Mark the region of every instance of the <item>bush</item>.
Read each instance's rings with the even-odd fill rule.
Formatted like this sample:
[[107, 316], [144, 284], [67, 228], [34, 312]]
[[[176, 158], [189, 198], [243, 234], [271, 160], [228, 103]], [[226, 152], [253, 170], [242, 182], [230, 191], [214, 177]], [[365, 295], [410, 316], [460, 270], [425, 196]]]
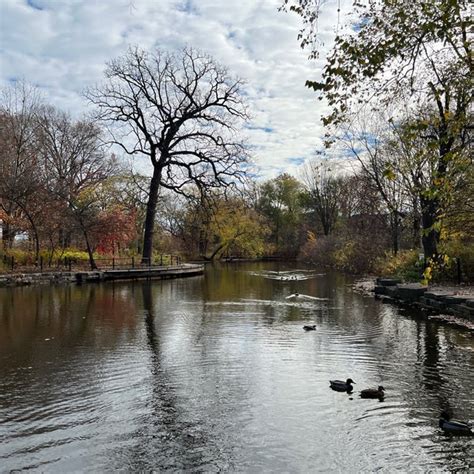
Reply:
[[419, 281], [422, 277], [424, 262], [419, 259], [419, 250], [401, 250], [395, 255], [392, 253], [386, 252], [384, 256], [377, 260], [375, 267], [375, 272], [379, 275], [398, 277], [406, 281]]
[[8, 269], [12, 256], [16, 265], [21, 265], [23, 266], [34, 265], [34, 254], [31, 252], [16, 248], [12, 249], [5, 250], [4, 257], [8, 260], [6, 265]]
[[309, 232], [307, 241], [302, 248], [300, 254], [300, 259], [313, 264], [324, 266], [329, 266], [334, 265], [334, 254], [337, 248], [337, 243], [335, 239], [324, 237], [318, 238], [311, 232]]
[[432, 262], [425, 271], [424, 266], [424, 261], [420, 261], [418, 251], [414, 250], [402, 250], [395, 256], [387, 252], [384, 257], [379, 259], [376, 266], [376, 273], [380, 275], [393, 276], [400, 278], [406, 281], [418, 281], [422, 280], [426, 283], [443, 282], [458, 282], [458, 276], [457, 259], [460, 259], [461, 271], [461, 278], [462, 282], [474, 282], [474, 243], [463, 242], [459, 240], [443, 242], [439, 247], [439, 251], [443, 257], [441, 262]]
[[[19, 248], [15, 248], [9, 249], [0, 254], [0, 271], [7, 271], [11, 269], [11, 259], [13, 258], [15, 267], [32, 267], [37, 264], [34, 252], [30, 252]], [[86, 252], [70, 248], [72, 249], [58, 250], [54, 251], [51, 257], [51, 252], [44, 250], [40, 251], [40, 256], [43, 260], [43, 265], [48, 266], [51, 258], [51, 264], [53, 267], [61, 263], [62, 264], [70, 260], [71, 262], [76, 263], [83, 262], [88, 264], [88, 254]]]
[[454, 240], [450, 241], [444, 242], [440, 246], [440, 252], [446, 255], [446, 264], [436, 272], [433, 273], [433, 281], [457, 281], [458, 277], [457, 259], [460, 259], [461, 273], [461, 278], [463, 282], [474, 282], [474, 242], [471, 242], [459, 240]]
[[353, 238], [346, 238], [330, 236], [324, 236], [317, 238], [310, 232], [308, 239], [301, 252], [300, 258], [311, 263], [334, 268], [355, 274], [362, 274], [374, 272], [376, 262], [378, 257], [383, 251], [383, 247], [376, 240], [363, 236], [358, 235]]

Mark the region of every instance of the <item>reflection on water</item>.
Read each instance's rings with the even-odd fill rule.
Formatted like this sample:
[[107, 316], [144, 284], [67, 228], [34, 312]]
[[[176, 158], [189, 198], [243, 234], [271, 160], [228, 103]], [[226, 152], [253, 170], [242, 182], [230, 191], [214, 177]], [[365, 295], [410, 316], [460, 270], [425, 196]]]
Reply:
[[[350, 291], [350, 279], [341, 275], [275, 264], [224, 265], [208, 269], [205, 276], [182, 280], [74, 286], [0, 289], [0, 471], [35, 469], [42, 471], [105, 470], [176, 470], [296, 471], [441, 470], [468, 470], [473, 464], [472, 439], [445, 437], [436, 426], [440, 410], [450, 408], [459, 419], [474, 420], [472, 395], [474, 350], [472, 332], [425, 319]], [[386, 401], [366, 400], [329, 390], [328, 379], [353, 377], [356, 390], [381, 384], [386, 388]], [[315, 323], [318, 330], [306, 333], [301, 326]], [[296, 294], [304, 298], [286, 298]]]

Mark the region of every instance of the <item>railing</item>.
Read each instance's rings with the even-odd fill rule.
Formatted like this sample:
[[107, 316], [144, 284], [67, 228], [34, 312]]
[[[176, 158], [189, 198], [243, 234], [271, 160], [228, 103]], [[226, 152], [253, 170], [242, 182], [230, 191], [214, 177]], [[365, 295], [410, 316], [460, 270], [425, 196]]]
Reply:
[[[40, 256], [38, 262], [20, 262], [13, 256], [3, 255], [3, 270], [7, 272], [14, 272], [29, 273], [40, 272], [63, 271], [90, 270], [90, 262], [86, 260], [78, 260], [74, 258], [65, 257], [63, 258], [52, 260]], [[141, 257], [121, 257], [99, 258], [94, 259], [95, 264], [99, 270], [122, 269], [181, 265], [181, 257], [177, 255], [160, 254], [144, 262]]]
[[145, 261], [142, 257], [118, 258], [106, 258], [94, 259], [98, 269], [113, 269], [136, 268], [163, 266], [172, 266], [181, 264], [181, 257], [177, 255], [169, 255], [161, 254]]

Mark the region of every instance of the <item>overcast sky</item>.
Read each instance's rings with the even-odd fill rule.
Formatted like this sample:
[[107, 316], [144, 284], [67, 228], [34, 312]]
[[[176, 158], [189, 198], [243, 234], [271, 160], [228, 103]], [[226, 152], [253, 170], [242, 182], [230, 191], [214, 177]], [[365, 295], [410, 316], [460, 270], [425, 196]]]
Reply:
[[[201, 49], [229, 68], [232, 73], [246, 79], [252, 119], [247, 132], [254, 160], [263, 178], [273, 177], [284, 171], [295, 173], [303, 161], [313, 156], [315, 150], [321, 149], [324, 132], [320, 120], [324, 105], [304, 84], [306, 80], [318, 78], [324, 62], [324, 57], [317, 61], [307, 61], [308, 52], [299, 49], [297, 36], [301, 23], [297, 15], [277, 11], [282, 0], [0, 0], [0, 78], [2, 86], [22, 78], [42, 89], [46, 100], [78, 117], [89, 106], [81, 94], [84, 88], [101, 80], [106, 61], [125, 53], [129, 43], [149, 49], [155, 46], [172, 50], [188, 45]], [[337, 22], [337, 0], [326, 4], [319, 30], [326, 47], [330, 46]]]

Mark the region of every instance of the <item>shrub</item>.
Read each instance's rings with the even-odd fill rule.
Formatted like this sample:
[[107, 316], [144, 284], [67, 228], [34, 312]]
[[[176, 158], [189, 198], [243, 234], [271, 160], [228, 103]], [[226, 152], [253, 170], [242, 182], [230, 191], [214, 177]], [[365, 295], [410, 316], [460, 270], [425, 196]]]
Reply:
[[[13, 256], [15, 264], [24, 266], [29, 265], [34, 265], [34, 254], [31, 252], [16, 248], [12, 248], [14, 249], [9, 249], [5, 251], [5, 257], [9, 262]], [[6, 267], [8, 268], [9, 263]]]
[[424, 262], [419, 259], [419, 251], [415, 250], [401, 250], [395, 255], [392, 253], [386, 252], [384, 256], [378, 259], [375, 268], [375, 272], [380, 275], [393, 276], [400, 278], [407, 281], [419, 281], [422, 277]]
[[440, 246], [440, 252], [446, 255], [446, 264], [436, 272], [434, 272], [433, 277], [434, 281], [457, 281], [458, 277], [457, 258], [460, 262], [461, 272], [461, 278], [463, 282], [474, 282], [474, 242], [470, 242], [461, 240], [453, 240], [444, 242]]
[[374, 271], [376, 262], [379, 255], [383, 252], [381, 244], [374, 240], [364, 236], [357, 236], [350, 238], [346, 237], [324, 236], [317, 238], [310, 232], [308, 239], [301, 252], [300, 258], [311, 263], [331, 267], [351, 273], [358, 274], [370, 273]]
[[474, 243], [470, 243], [457, 240], [452, 241], [444, 242], [438, 247], [443, 259], [439, 262], [430, 262], [425, 270], [424, 265], [424, 261], [420, 260], [418, 251], [414, 250], [402, 250], [395, 256], [388, 253], [378, 260], [376, 267], [376, 273], [380, 275], [395, 276], [407, 281], [423, 281], [424, 283], [443, 282], [458, 282], [458, 274], [457, 259], [460, 259], [461, 273], [461, 278], [463, 282], [474, 282]]

